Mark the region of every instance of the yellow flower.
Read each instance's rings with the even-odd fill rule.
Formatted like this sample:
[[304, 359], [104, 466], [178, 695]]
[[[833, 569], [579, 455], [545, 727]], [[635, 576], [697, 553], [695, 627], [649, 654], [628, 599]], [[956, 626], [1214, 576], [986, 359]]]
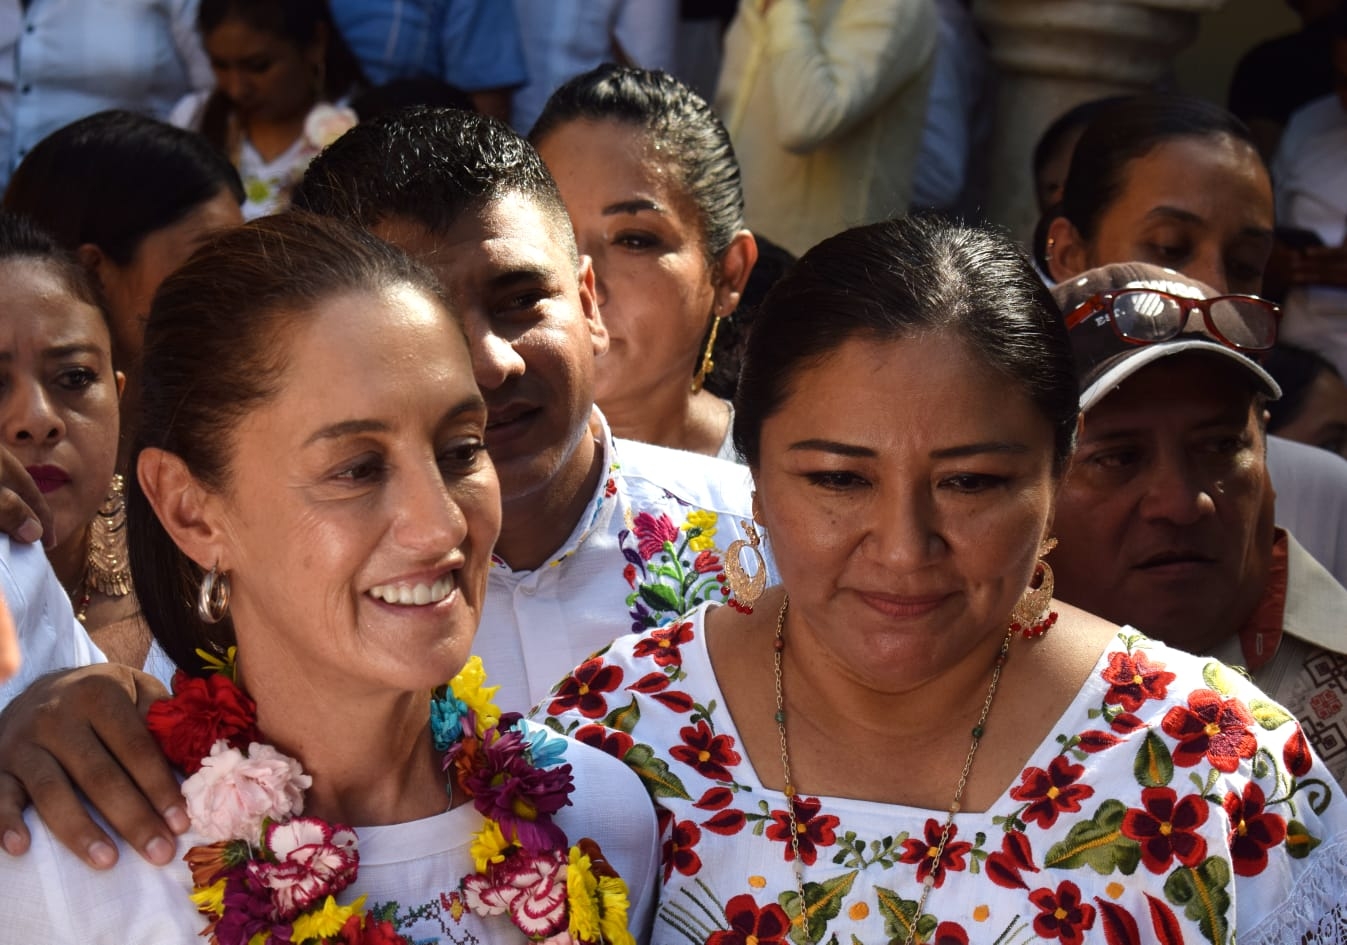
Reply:
[[506, 851], [513, 845], [503, 834], [498, 823], [493, 820], [486, 820], [481, 830], [473, 835], [470, 851], [476, 871], [480, 873], [486, 870], [488, 862], [499, 863], [504, 860]]
[[568, 931], [576, 942], [597, 942], [600, 934], [600, 904], [596, 895], [599, 882], [593, 874], [590, 858], [582, 852], [578, 846], [572, 846], [569, 852], [569, 861], [566, 878], [567, 886], [569, 921]]
[[699, 534], [689, 539], [688, 546], [691, 550], [699, 552], [713, 550], [715, 546], [714, 539], [718, 517], [716, 513], [703, 510], [697, 510], [688, 514], [686, 522], [682, 527], [684, 531], [699, 530]]
[[500, 686], [485, 687], [486, 675], [480, 656], [472, 656], [458, 675], [454, 677], [450, 684], [453, 694], [476, 713], [476, 731], [480, 737], [497, 726], [500, 719], [500, 709], [491, 701]]
[[249, 945], [266, 945], [270, 938], [270, 933], [265, 931], [254, 934], [249, 941]]
[[348, 906], [338, 906], [334, 897], [329, 895], [321, 908], [301, 915], [293, 922], [292, 942], [302, 943], [312, 940], [323, 941], [338, 934], [349, 918], [362, 910], [366, 898], [362, 895], [356, 902]]
[[627, 929], [628, 897], [627, 886], [620, 877], [601, 877], [598, 881], [598, 891], [601, 912], [600, 921], [604, 941], [610, 945], [635, 945], [635, 940]]
[[195, 651], [196, 655], [201, 658], [204, 667], [217, 673], [223, 674], [237, 683], [237, 671], [236, 666], [237, 646], [230, 646], [222, 658], [198, 647]]
[[225, 892], [226, 882], [223, 878], [206, 887], [196, 887], [190, 895], [190, 899], [200, 912], [207, 915], [218, 916], [222, 915], [224, 910], [223, 896]]

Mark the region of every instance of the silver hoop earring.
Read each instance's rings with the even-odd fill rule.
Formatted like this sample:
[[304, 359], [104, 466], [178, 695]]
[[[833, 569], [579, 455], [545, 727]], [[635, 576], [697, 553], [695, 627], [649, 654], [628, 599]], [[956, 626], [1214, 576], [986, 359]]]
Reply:
[[202, 578], [197, 603], [197, 615], [204, 624], [217, 624], [228, 614], [230, 595], [230, 585], [227, 573], [220, 573], [216, 567], [212, 567]]

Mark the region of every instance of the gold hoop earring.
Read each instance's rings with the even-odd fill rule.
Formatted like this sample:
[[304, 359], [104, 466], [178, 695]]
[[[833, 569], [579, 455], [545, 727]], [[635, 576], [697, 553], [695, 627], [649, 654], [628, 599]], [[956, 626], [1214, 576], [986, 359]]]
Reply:
[[1043, 543], [1030, 583], [1013, 609], [1011, 629], [1027, 638], [1042, 636], [1055, 624], [1058, 614], [1050, 608], [1055, 585], [1052, 569], [1044, 559], [1057, 545], [1056, 538], [1049, 538]]
[[222, 573], [214, 566], [202, 577], [197, 604], [197, 615], [204, 624], [218, 624], [228, 613], [230, 597], [230, 585], [227, 573]]
[[714, 363], [712, 355], [714, 346], [718, 332], [719, 326], [724, 317], [716, 314], [713, 318], [708, 339], [699, 368], [691, 384], [691, 392], [695, 394], [702, 391], [706, 378], [714, 368]]
[[[725, 552], [724, 567], [726, 578], [733, 596], [729, 603], [737, 609], [746, 612], [752, 612], [752, 606], [762, 595], [766, 587], [767, 572], [765, 560], [760, 550], [761, 538], [753, 522], [743, 522], [748, 539], [737, 539], [729, 544]], [[744, 551], [749, 551], [756, 559], [756, 570], [751, 576], [742, 564], [741, 556]]]

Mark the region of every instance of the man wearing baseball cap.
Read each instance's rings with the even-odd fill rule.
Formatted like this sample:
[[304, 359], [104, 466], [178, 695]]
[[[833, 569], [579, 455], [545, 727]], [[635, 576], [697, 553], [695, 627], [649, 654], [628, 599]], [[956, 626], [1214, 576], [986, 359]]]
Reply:
[[1053, 289], [1065, 316], [1077, 362], [1084, 422], [1076, 456], [1060, 493], [1056, 519], [1059, 547], [1052, 557], [1057, 597], [1176, 646], [1248, 668], [1256, 683], [1299, 718], [1306, 735], [1340, 782], [1347, 783], [1347, 591], [1285, 531], [1274, 526], [1274, 495], [1266, 469], [1265, 404], [1282, 392], [1255, 358], [1274, 344], [1280, 314], [1272, 303], [1250, 296], [1219, 296], [1206, 286], [1170, 270], [1143, 264], [1116, 264], [1087, 271]]

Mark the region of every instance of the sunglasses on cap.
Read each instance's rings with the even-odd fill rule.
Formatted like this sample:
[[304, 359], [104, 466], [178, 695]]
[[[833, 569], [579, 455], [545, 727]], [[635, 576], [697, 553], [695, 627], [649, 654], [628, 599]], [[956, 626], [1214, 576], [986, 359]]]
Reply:
[[1088, 322], [1098, 330], [1107, 324], [1116, 338], [1134, 345], [1147, 345], [1169, 341], [1183, 334], [1191, 315], [1200, 314], [1207, 334], [1227, 347], [1250, 354], [1265, 352], [1275, 345], [1282, 312], [1276, 304], [1253, 295], [1229, 295], [1203, 299], [1187, 298], [1159, 290], [1138, 288], [1098, 293], [1067, 314], [1066, 326], [1073, 334], [1073, 343], [1078, 342], [1077, 329]]

